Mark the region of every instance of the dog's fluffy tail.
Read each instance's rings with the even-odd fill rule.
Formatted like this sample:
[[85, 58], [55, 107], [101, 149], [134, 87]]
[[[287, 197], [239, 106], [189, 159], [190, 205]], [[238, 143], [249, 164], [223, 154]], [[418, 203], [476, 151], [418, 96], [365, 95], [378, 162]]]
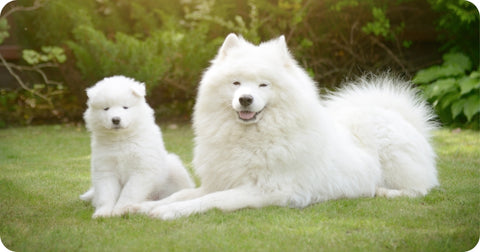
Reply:
[[355, 107], [379, 107], [397, 112], [423, 135], [428, 138], [430, 137], [430, 131], [438, 127], [436, 120], [435, 122], [436, 117], [431, 108], [421, 96], [418, 89], [414, 88], [410, 82], [387, 75], [381, 76], [370, 76], [364, 77], [352, 83], [350, 83], [333, 94], [327, 96], [329, 105], [340, 104]]

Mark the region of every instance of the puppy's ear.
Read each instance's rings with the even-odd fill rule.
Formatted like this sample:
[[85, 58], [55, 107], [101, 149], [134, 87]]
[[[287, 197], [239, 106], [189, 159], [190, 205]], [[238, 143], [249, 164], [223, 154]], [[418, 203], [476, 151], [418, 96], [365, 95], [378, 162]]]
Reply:
[[144, 97], [146, 95], [146, 91], [145, 84], [143, 83], [139, 83], [133, 86], [132, 87], [132, 93], [136, 96], [140, 97]]
[[238, 46], [241, 42], [239, 38], [234, 33], [230, 33], [226, 38], [221, 47], [218, 54], [218, 58], [220, 59], [226, 56], [227, 56], [229, 50]]
[[95, 86], [93, 86], [86, 89], [87, 98], [88, 97], [90, 99], [94, 97], [97, 92]]
[[287, 52], [288, 52], [288, 48], [285, 37], [286, 36], [282, 35], [276, 39], [277, 43], [279, 47], [280, 48], [286, 51]]

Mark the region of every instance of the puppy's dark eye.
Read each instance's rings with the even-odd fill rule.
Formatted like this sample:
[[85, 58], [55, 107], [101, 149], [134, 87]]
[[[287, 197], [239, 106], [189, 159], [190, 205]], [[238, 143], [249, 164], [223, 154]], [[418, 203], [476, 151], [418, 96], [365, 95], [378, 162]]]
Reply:
[[104, 110], [104, 111], [108, 111], [109, 109], [109, 107], [105, 107]]
[[258, 87], [267, 87], [268, 85], [269, 84], [262, 83], [258, 85], [260, 86]]
[[123, 109], [128, 109], [130, 107], [124, 106], [123, 105]]
[[237, 85], [235, 86], [241, 85], [241, 83], [237, 81], [233, 82], [233, 85]]

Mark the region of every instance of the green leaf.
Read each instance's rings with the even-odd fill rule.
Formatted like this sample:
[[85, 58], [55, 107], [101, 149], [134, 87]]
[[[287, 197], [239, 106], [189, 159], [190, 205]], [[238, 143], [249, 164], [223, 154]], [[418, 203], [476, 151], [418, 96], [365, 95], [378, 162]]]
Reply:
[[480, 79], [475, 78], [465, 77], [466, 78], [462, 78], [459, 82], [459, 84], [461, 91], [461, 95], [469, 93], [471, 90], [476, 89], [480, 89]]
[[373, 7], [372, 10], [372, 14], [374, 18], [374, 22], [369, 22], [364, 26], [362, 27], [362, 31], [367, 34], [371, 34], [372, 33], [377, 36], [381, 35], [383, 37], [387, 38], [390, 33], [390, 20], [386, 17], [385, 12], [382, 8]]
[[33, 65], [38, 64], [40, 61], [40, 54], [33, 50], [29, 50], [27, 49], [22, 51], [22, 57], [28, 64]]
[[409, 40], [404, 40], [403, 42], [402, 40], [402, 45], [403, 47], [408, 49], [409, 48], [410, 48], [413, 43], [413, 41]]
[[468, 97], [464, 105], [463, 111], [466, 116], [468, 121], [470, 121], [474, 115], [480, 112], [480, 96], [479, 94], [475, 94]]
[[414, 76], [412, 81], [416, 84], [424, 84], [429, 83], [434, 80], [438, 78], [438, 73], [437, 75], [438, 69], [441, 67], [437, 66], [434, 66], [432, 67], [418, 71], [416, 75]]
[[52, 47], [50, 53], [53, 59], [60, 63], [62, 63], [66, 61], [66, 56], [64, 52], [63, 48], [59, 47]]
[[457, 92], [451, 92], [453, 93], [448, 93], [448, 94], [440, 98], [438, 104], [439, 102], [440, 109], [445, 109], [450, 106], [452, 105], [452, 103], [460, 98], [460, 94]]
[[456, 102], [453, 103], [451, 108], [452, 118], [456, 118], [463, 110], [464, 109], [464, 105], [466, 102], [466, 100], [465, 99], [461, 99]]
[[480, 78], [480, 71], [472, 71], [470, 75], [470, 78]]
[[62, 54], [64, 55], [56, 55], [55, 57], [58, 63], [64, 63], [67, 59], [66, 55]]
[[304, 48], [309, 48], [313, 46], [315, 44], [312, 41], [307, 38], [304, 38], [300, 43], [301, 47]]
[[429, 68], [418, 71], [417, 73], [414, 77], [412, 81], [417, 84], [424, 84], [429, 83], [435, 80], [447, 77], [452, 77], [464, 74], [465, 72], [460, 66], [454, 65], [443, 65], [441, 66], [433, 66]]
[[8, 21], [4, 18], [0, 18], [0, 44], [3, 43], [4, 40], [9, 37], [9, 33], [8, 31], [10, 27], [9, 28]]
[[417, 84], [424, 84], [429, 83], [435, 80], [447, 77], [453, 77], [457, 76], [464, 75], [466, 71], [471, 69], [472, 65], [469, 58], [463, 54], [459, 53], [448, 53], [443, 56], [444, 63], [439, 66], [433, 66], [426, 69], [421, 70], [417, 72], [412, 81]]
[[446, 79], [441, 79], [434, 82], [430, 84], [429, 85], [425, 91], [425, 94], [429, 97], [439, 97], [445, 95], [446, 93], [453, 92], [457, 91], [456, 85], [456, 80], [453, 78], [450, 78]]
[[39, 90], [45, 88], [45, 84], [34, 84], [33, 87], [34, 89]]
[[48, 46], [44, 46], [41, 48], [42, 52], [43, 52], [47, 54], [51, 53], [52, 49], [52, 47]]
[[467, 71], [471, 69], [472, 65], [470, 59], [465, 55], [461, 53], [450, 53], [443, 55], [444, 64], [442, 65], [449, 66], [455, 66], [460, 67], [463, 71]]
[[47, 55], [40, 55], [40, 61], [45, 62], [49, 61], [49, 60], [52, 58]]

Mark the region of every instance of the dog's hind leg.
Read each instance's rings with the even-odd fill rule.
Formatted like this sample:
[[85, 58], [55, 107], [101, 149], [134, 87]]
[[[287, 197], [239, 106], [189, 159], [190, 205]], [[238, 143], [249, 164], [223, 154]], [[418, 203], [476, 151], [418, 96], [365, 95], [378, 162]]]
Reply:
[[415, 197], [422, 196], [426, 195], [427, 191], [416, 191], [403, 189], [403, 190], [384, 188], [386, 187], [379, 187], [377, 188], [376, 189], [375, 196], [380, 197], [392, 198], [402, 196]]

